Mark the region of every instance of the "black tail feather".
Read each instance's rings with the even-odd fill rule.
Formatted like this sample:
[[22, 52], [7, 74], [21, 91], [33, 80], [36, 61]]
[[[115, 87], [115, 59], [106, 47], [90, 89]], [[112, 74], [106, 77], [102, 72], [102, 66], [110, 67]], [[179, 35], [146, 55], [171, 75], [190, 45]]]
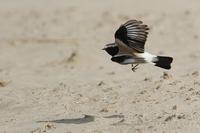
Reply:
[[155, 62], [154, 60], [155, 66], [156, 66], [166, 69], [170, 69], [171, 68], [171, 64], [173, 60], [173, 58], [171, 57], [158, 56], [155, 58], [157, 58]]

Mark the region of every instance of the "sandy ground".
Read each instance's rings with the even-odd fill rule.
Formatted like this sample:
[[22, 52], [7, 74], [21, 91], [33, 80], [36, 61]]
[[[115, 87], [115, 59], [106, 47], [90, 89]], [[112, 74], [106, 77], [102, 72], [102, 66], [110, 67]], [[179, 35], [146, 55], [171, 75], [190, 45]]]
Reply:
[[[144, 133], [200, 133], [200, 128], [200, 32], [200, 0], [194, 0], [123, 0], [40, 0], [0, 0], [0, 133], [40, 133], [44, 132], [51, 133]], [[105, 45], [103, 44], [109, 43], [114, 41], [113, 35], [119, 25], [130, 19], [138, 19], [143, 21], [150, 26], [151, 30], [146, 45], [146, 50], [152, 53], [160, 55], [169, 55], [174, 57], [174, 60], [171, 71], [167, 71], [150, 65], [140, 65], [139, 69], [135, 72], [131, 72], [131, 66], [122, 66], [110, 61], [110, 56], [100, 49]]]

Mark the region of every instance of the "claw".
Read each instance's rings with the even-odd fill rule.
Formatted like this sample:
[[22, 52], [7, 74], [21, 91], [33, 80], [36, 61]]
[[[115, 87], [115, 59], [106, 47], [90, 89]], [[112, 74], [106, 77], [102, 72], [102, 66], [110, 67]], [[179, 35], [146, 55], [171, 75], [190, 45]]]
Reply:
[[132, 71], [135, 72], [135, 70], [139, 69], [136, 67], [140, 64], [136, 64], [134, 67], [132, 63]]

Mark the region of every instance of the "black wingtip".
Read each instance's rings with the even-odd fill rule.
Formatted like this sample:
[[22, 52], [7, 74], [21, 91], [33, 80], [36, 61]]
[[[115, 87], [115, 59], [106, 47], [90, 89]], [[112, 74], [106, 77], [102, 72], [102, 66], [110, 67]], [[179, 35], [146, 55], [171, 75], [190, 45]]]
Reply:
[[127, 35], [127, 31], [126, 27], [122, 25], [123, 26], [119, 26], [121, 27], [115, 32], [115, 38], [119, 39], [120, 40], [125, 43], [128, 43], [127, 39], [128, 39]]

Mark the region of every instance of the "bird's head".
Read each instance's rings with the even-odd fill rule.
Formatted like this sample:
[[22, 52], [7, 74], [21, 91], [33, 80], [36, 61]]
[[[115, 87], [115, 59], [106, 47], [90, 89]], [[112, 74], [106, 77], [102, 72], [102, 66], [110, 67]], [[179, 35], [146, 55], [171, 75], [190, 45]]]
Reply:
[[110, 43], [112, 44], [106, 44], [104, 48], [101, 50], [105, 50], [108, 54], [112, 56], [116, 55], [119, 51], [119, 50], [118, 46], [114, 43]]

